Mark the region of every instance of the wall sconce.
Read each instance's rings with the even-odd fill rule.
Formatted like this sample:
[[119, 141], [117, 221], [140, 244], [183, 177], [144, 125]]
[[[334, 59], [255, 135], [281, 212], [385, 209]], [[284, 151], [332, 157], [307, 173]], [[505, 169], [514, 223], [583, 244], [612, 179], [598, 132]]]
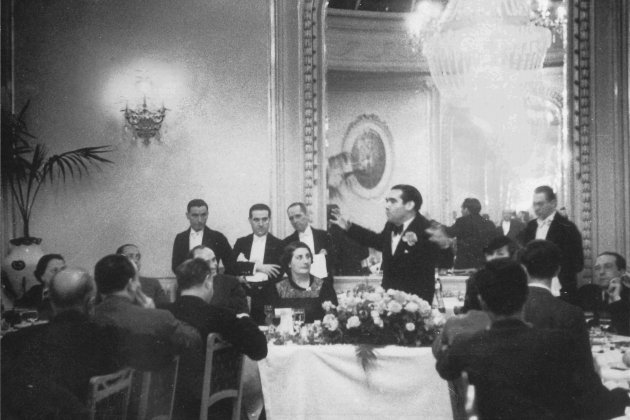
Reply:
[[142, 106], [135, 109], [129, 109], [127, 105], [122, 111], [127, 122], [126, 127], [130, 126], [133, 131], [134, 140], [140, 138], [145, 145], [149, 145], [152, 138], [154, 138], [159, 141], [161, 140], [161, 135], [160, 131], [167, 109], [163, 106], [155, 111], [152, 111], [148, 109], [145, 95]]

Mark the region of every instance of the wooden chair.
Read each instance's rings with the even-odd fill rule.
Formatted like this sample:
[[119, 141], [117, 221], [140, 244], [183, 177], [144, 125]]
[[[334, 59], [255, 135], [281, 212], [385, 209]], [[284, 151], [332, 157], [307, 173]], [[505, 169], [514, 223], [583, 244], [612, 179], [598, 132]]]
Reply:
[[125, 368], [117, 372], [105, 375], [92, 377], [90, 380], [90, 386], [87, 404], [90, 414], [88, 419], [93, 420], [99, 419], [106, 420], [126, 420], [132, 384], [133, 369], [129, 368]]
[[200, 414], [200, 420], [208, 420], [208, 409], [218, 402], [227, 399], [233, 399], [232, 405], [231, 416], [231, 420], [239, 420], [240, 416], [242, 395], [242, 373], [244, 356], [240, 353], [230, 344], [222, 340], [219, 334], [211, 333], [207, 339], [207, 344]]
[[173, 412], [179, 365], [179, 356], [175, 356], [171, 364], [158, 371], [147, 371], [141, 373], [141, 379], [142, 383], [137, 416], [138, 420], [171, 420]]

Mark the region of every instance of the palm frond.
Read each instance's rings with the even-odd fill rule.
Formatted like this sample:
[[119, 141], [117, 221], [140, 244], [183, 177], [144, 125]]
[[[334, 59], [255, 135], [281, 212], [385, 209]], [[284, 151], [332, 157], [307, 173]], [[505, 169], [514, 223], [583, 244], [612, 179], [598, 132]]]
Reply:
[[61, 177], [64, 182], [67, 177], [74, 178], [89, 174], [91, 167], [99, 167], [100, 164], [112, 164], [113, 162], [102, 155], [112, 151], [111, 146], [90, 146], [50, 156], [47, 160], [41, 171], [42, 179], [47, 178], [52, 183], [57, 177]]

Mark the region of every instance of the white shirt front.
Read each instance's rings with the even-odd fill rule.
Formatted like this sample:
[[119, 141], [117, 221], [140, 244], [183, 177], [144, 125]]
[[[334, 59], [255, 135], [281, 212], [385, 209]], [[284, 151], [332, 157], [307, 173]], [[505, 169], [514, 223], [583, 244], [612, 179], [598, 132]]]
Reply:
[[537, 222], [538, 226], [537, 227], [535, 239], [540, 239], [545, 240], [547, 236], [551, 222], [552, 222], [555, 216], [556, 212], [554, 211], [553, 213], [543, 220], [537, 218]]
[[249, 261], [262, 264], [264, 260], [265, 249], [266, 243], [267, 235], [260, 237], [254, 234], [253, 239], [252, 245], [250, 253]]
[[503, 221], [502, 224], [502, 228], [504, 236], [507, 236], [508, 233], [510, 228], [511, 222], [512, 221]]
[[415, 217], [412, 218], [403, 223], [402, 231], [400, 234], [396, 234], [392, 231], [391, 247], [392, 245], [392, 255], [394, 254], [399, 243], [403, 235], [411, 223], [415, 218]]
[[305, 230], [304, 232], [299, 232], [299, 240], [304, 243], [308, 245], [312, 253], [314, 254], [316, 253], [315, 248], [313, 233], [311, 228], [309, 224]]
[[197, 232], [191, 228], [190, 230], [189, 243], [189, 250], [191, 250], [195, 247], [201, 245], [202, 245], [203, 235], [203, 229]]

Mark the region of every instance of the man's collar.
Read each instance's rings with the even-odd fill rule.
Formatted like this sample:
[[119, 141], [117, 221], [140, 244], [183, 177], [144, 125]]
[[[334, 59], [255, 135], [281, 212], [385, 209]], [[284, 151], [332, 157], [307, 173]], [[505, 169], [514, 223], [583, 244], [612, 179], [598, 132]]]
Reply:
[[530, 287], [534, 287], [543, 289], [548, 290], [551, 294], [551, 290], [550, 286], [545, 283], [534, 281], [535, 282], [531, 282], [527, 285]]
[[259, 236], [255, 234], [253, 234], [253, 240], [258, 242], [259, 241], [265, 241], [267, 237], [267, 234], [263, 235], [264, 236]]
[[402, 226], [403, 226], [402, 231], [403, 232], [407, 230], [409, 226], [413, 221], [416, 217], [417, 216], [413, 216], [413, 217], [404, 222]]
[[302, 235], [307, 236], [312, 236], [313, 234], [312, 230], [309, 224], [304, 231], [305, 232], [298, 232], [298, 236]]
[[195, 231], [191, 226], [190, 229], [190, 235], [202, 234], [203, 233], [205, 229], [203, 228], [198, 231]]
[[554, 210], [548, 217], [542, 220], [541, 219], [537, 219], [538, 226], [540, 226], [544, 223], [550, 224], [553, 220], [554, 219], [557, 212], [557, 211]]

